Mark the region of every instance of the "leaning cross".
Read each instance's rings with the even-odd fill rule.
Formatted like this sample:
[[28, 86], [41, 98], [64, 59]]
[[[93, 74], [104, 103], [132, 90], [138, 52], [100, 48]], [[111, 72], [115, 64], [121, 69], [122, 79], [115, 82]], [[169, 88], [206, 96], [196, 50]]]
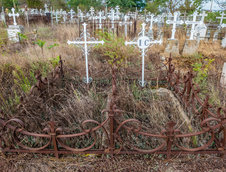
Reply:
[[176, 25], [182, 25], [184, 22], [181, 20], [178, 21], [177, 18], [179, 17], [179, 13], [177, 12], [175, 12], [174, 15], [174, 20], [173, 21], [171, 20], [167, 20], [166, 23], [169, 24], [173, 24], [172, 32], [171, 39], [172, 40], [174, 40], [175, 39]]
[[145, 63], [144, 58], [145, 60], [145, 51], [150, 45], [157, 44], [161, 44], [162, 42], [162, 40], [157, 40], [151, 41], [150, 38], [145, 35], [145, 29], [146, 25], [144, 22], [142, 25], [142, 30], [140, 34], [139, 34], [140, 36], [137, 41], [133, 42], [127, 42], [126, 40], [125, 45], [136, 45], [141, 49], [142, 53], [142, 79], [143, 80], [139, 81], [139, 83], [143, 88], [146, 84], [146, 81], [145, 83], [144, 78]]
[[189, 39], [192, 40], [194, 40], [195, 28], [196, 25], [201, 24], [201, 21], [196, 21], [198, 13], [197, 15], [197, 10], [195, 13], [194, 11], [193, 17], [193, 21], [185, 21], [185, 24], [188, 25], [192, 25], [190, 37]]
[[98, 20], [99, 20], [99, 29], [102, 29], [102, 20], [105, 20], [107, 18], [104, 16], [102, 16], [102, 12], [100, 10], [98, 14], [100, 15], [98, 16], [96, 16], [95, 19]]
[[7, 14], [10, 16], [8, 17], [13, 17], [13, 22], [15, 23], [12, 23], [16, 26], [17, 25], [16, 21], [16, 17], [19, 17], [19, 14], [17, 12], [15, 15], [15, 9], [13, 8], [11, 9], [12, 13]]
[[89, 55], [88, 48], [88, 44], [102, 44], [103, 46], [104, 42], [103, 40], [101, 41], [96, 41], [95, 39], [91, 39], [91, 41], [87, 41], [88, 36], [87, 29], [87, 24], [85, 23], [83, 24], [84, 30], [84, 31], [82, 35], [84, 35], [79, 39], [82, 40], [83, 38], [83, 41], [70, 41], [66, 42], [70, 45], [70, 44], [74, 44], [83, 45], [84, 43], [84, 48], [83, 50], [85, 55], [86, 67], [86, 79], [85, 77], [84, 82], [88, 84], [91, 83], [92, 79], [92, 78], [89, 77], [88, 61], [88, 53]]
[[225, 28], [225, 24], [223, 24], [223, 20], [226, 19], [226, 17], [224, 17], [225, 15], [224, 11], [221, 15], [221, 17], [217, 17], [215, 18], [220, 19], [220, 25], [223, 29], [223, 25]]

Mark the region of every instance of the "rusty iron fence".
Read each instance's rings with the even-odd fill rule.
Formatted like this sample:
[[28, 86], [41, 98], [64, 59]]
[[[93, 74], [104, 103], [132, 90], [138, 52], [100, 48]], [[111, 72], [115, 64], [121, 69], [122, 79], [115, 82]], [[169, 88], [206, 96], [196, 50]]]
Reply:
[[[55, 121], [48, 122], [48, 126], [44, 128], [43, 133], [36, 133], [27, 131], [25, 124], [21, 120], [16, 118], [8, 120], [0, 119], [0, 148], [2, 153], [29, 153], [54, 154], [56, 158], [64, 154], [108, 154], [112, 155], [125, 154], [164, 154], [169, 159], [172, 155], [189, 154], [218, 154], [226, 157], [226, 109], [214, 107], [208, 103], [209, 96], [206, 96], [204, 102], [199, 95], [201, 91], [197, 85], [193, 81], [193, 76], [192, 72], [188, 72], [186, 75], [182, 76], [176, 71], [175, 67], [172, 63], [171, 57], [168, 62], [167, 76], [168, 86], [182, 103], [187, 111], [192, 111], [200, 116], [200, 131], [196, 132], [184, 133], [177, 128], [175, 122], [169, 122], [160, 133], [154, 133], [150, 130], [144, 131], [140, 120], [134, 119], [126, 119], [120, 120], [124, 112], [117, 108], [116, 103], [117, 88], [116, 83], [116, 73], [114, 69], [112, 69], [112, 98], [108, 109], [102, 111], [102, 116], [106, 118], [101, 122], [99, 122], [91, 119], [83, 121], [81, 125], [82, 131], [66, 134], [62, 128], [57, 126]], [[149, 148], [143, 148], [136, 144], [137, 140], [142, 137], [150, 139], [158, 140], [159, 145]], [[70, 140], [74, 140], [79, 141], [79, 137], [86, 137], [92, 141], [88, 144], [70, 145]], [[206, 137], [202, 138], [206, 142], [198, 143], [192, 142], [200, 135], [206, 135]], [[96, 146], [101, 138], [100, 137], [100, 132], [105, 143], [101, 147]], [[32, 146], [26, 144], [25, 137], [32, 139], [33, 143]], [[181, 144], [183, 139], [187, 139], [187, 145]], [[41, 140], [45, 140], [42, 145], [38, 144]]]

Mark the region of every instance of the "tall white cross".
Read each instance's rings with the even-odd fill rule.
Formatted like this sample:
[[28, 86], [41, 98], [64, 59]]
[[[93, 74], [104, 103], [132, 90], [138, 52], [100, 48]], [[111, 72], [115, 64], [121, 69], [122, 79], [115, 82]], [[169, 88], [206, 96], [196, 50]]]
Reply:
[[114, 9], [111, 9], [110, 12], [111, 12], [108, 17], [109, 17], [112, 22], [112, 29], [114, 29], [114, 21], [117, 19], [119, 19], [119, 16], [116, 14]]
[[118, 6], [117, 5], [115, 9], [116, 11], [116, 16], [119, 16], [120, 14], [120, 7]]
[[96, 16], [95, 19], [98, 20], [99, 20], [99, 29], [102, 29], [102, 20], [105, 20], [107, 18], [104, 16], [102, 16], [103, 12], [99, 11], [98, 15], [99, 13], [99, 16]]
[[70, 22], [72, 23], [73, 22], [73, 18], [75, 13], [73, 9], [71, 9], [69, 13], [70, 15]]
[[58, 10], [56, 10], [54, 14], [55, 15], [56, 23], [58, 24], [60, 16], [60, 11]]
[[201, 16], [201, 22], [204, 23], [204, 20], [206, 16], [208, 16], [205, 12], [204, 10], [203, 13], [199, 16]]
[[127, 26], [128, 24], [132, 25], [132, 24], [131, 20], [130, 23], [128, 20], [130, 17], [126, 15], [124, 17], [124, 21], [119, 23], [121, 27], [123, 25], [124, 25], [125, 33], [125, 37], [127, 37], [127, 29], [128, 31]]
[[[87, 30], [87, 25], [85, 22], [83, 25], [84, 29], [84, 31], [82, 35], [83, 35], [80, 39], [80, 41], [69, 41], [69, 39], [67, 43], [70, 44], [68, 45], [73, 44], [84, 45], [83, 52], [84, 50], [86, 65], [86, 77], [84, 81], [85, 81], [85, 83], [89, 84], [92, 80], [93, 79], [89, 77], [88, 61], [88, 55], [89, 53], [88, 50], [89, 52], [88, 48], [88, 44], [102, 44], [103, 46], [104, 42], [103, 40], [101, 41], [97, 41], [93, 38], [92, 37], [91, 41], [87, 41], [88, 37], [89, 39], [88, 35]], [[81, 41], [82, 40], [84, 41]]]
[[178, 21], [177, 18], [178, 20], [179, 14], [180, 13], [176, 12], [174, 14], [174, 20], [173, 21], [171, 20], [167, 20], [166, 23], [169, 24], [173, 24], [172, 32], [171, 39], [172, 40], [174, 40], [175, 39], [176, 25], [182, 25], [184, 22], [181, 20]]
[[192, 25], [190, 37], [189, 39], [192, 40], [194, 40], [195, 28], [196, 25], [201, 24], [201, 21], [196, 21], [198, 13], [197, 15], [197, 11], [195, 11], [193, 15], [193, 21], [188, 21], [190, 20], [184, 22], [186, 23], [184, 24], [188, 25]]
[[215, 18], [220, 19], [220, 25], [221, 27], [225, 24], [223, 24], [223, 20], [226, 19], [226, 17], [224, 17], [225, 15], [224, 11], [221, 15], [221, 17], [217, 17]]
[[13, 12], [8, 14], [9, 17], [13, 17], [13, 23], [16, 27], [17, 24], [16, 21], [16, 17], [19, 17], [19, 14], [17, 12], [15, 15], [15, 9], [13, 8], [10, 10]]
[[95, 15], [95, 10], [92, 6], [89, 11], [90, 11], [90, 15], [93, 16]]
[[145, 62], [145, 51], [150, 45], [157, 44], [161, 44], [162, 42], [162, 40], [157, 40], [151, 41], [150, 38], [145, 35], [145, 29], [146, 25], [144, 22], [142, 25], [142, 29], [141, 33], [140, 33], [137, 41], [133, 42], [127, 42], [126, 40], [125, 45], [136, 45], [141, 49], [142, 53], [142, 80], [139, 82], [142, 87], [143, 87], [147, 84], [146, 83], [144, 79]]

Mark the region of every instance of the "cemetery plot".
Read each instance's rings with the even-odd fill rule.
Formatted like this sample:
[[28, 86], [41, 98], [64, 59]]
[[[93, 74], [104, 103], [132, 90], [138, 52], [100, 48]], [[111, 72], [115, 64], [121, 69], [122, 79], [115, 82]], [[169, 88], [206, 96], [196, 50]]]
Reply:
[[[20, 21], [21, 14], [12, 9], [8, 16], [13, 21], [13, 25], [7, 25], [9, 43], [2, 43], [1, 49], [0, 76], [1, 83], [0, 90], [0, 147], [2, 153], [36, 153], [53, 155], [58, 158], [65, 154], [107, 154], [111, 155], [126, 154], [163, 154], [164, 158], [171, 159], [173, 155], [190, 154], [216, 154], [225, 155], [226, 122], [225, 95], [225, 51], [224, 46], [225, 38], [221, 41], [216, 39], [214, 43], [210, 42], [211, 33], [205, 21], [207, 14], [194, 12], [191, 16], [182, 18], [180, 13], [155, 15], [144, 11], [144, 15], [138, 11], [127, 13], [122, 13], [119, 7], [98, 11], [91, 7], [88, 11], [55, 9], [44, 5], [45, 9], [29, 9], [25, 15], [27, 24], [22, 28]], [[47, 25], [29, 23], [32, 16], [43, 16], [50, 19]], [[224, 26], [224, 14], [222, 14], [217, 29], [219, 38], [219, 32], [225, 33]], [[28, 41], [27, 32], [37, 28], [37, 33], [33, 41]], [[185, 27], [190, 28], [190, 32], [186, 33]], [[8, 46], [12, 46], [16, 51], [11, 51]], [[16, 50], [17, 45], [24, 45]], [[191, 51], [190, 55], [183, 55]], [[213, 52], [214, 46], [218, 47]], [[172, 55], [174, 50], [177, 55]], [[171, 53], [165, 54], [166, 50]]]

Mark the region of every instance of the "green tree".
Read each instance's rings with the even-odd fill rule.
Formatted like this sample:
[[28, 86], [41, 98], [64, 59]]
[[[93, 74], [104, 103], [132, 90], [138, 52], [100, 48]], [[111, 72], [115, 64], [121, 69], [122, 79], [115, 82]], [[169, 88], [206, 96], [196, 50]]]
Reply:
[[66, 0], [48, 0], [50, 1], [50, 5], [55, 9], [62, 9], [66, 10], [67, 9], [67, 5]]
[[88, 11], [91, 7], [94, 7], [96, 9], [100, 9], [102, 5], [102, 0], [69, 0], [68, 3], [68, 5], [76, 11], [77, 11], [77, 7], [79, 7], [82, 11], [86, 11], [84, 10]]
[[42, 0], [26, 0], [27, 2], [28, 8], [43, 8], [44, 4], [43, 4]]
[[18, 4], [18, 0], [2, 0], [2, 5], [5, 9], [6, 8], [10, 9], [14, 7], [15, 8], [17, 8]]

